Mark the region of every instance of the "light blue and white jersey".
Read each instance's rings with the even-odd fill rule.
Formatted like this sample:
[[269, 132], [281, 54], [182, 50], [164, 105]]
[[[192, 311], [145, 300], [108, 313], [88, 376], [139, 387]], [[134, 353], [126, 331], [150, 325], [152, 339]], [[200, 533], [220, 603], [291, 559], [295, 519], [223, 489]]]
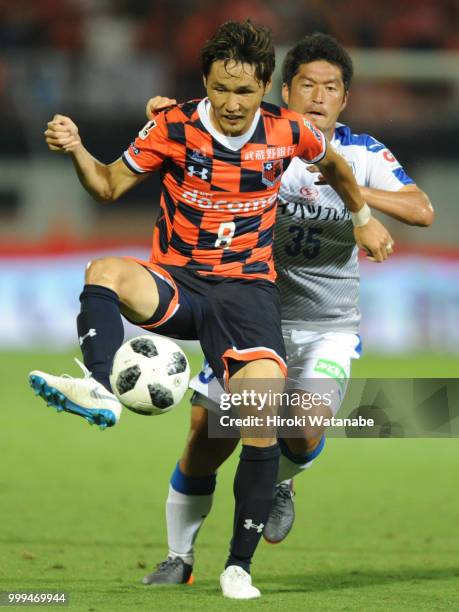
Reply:
[[[356, 332], [360, 323], [358, 251], [354, 241], [352, 221], [344, 203], [335, 191], [328, 185], [315, 185], [318, 175], [307, 171], [307, 164], [298, 158], [294, 158], [282, 178], [279, 197], [274, 246], [274, 256], [282, 302], [282, 317], [284, 325], [302, 329], [307, 321], [307, 329], [321, 331], [343, 331]], [[414, 183], [390, 151], [380, 142], [366, 134], [353, 134], [347, 125], [337, 124], [332, 142], [333, 148], [348, 161], [359, 185], [389, 191], [397, 191], [405, 185]]]

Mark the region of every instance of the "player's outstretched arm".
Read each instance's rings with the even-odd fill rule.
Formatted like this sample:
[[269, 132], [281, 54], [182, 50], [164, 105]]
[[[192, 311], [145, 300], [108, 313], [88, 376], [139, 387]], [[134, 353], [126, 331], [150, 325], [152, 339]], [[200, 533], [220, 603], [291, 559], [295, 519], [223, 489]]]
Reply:
[[[427, 194], [414, 184], [409, 184], [404, 186], [397, 191], [375, 188], [364, 186], [360, 186], [361, 195], [370, 207], [383, 213], [403, 223], [410, 225], [424, 227], [429, 227], [433, 223], [435, 216], [434, 209]], [[319, 168], [315, 165], [311, 165], [307, 168], [310, 173], [315, 174], [319, 172]], [[315, 185], [322, 185], [326, 184], [323, 175], [318, 176]]]
[[366, 187], [360, 187], [361, 194], [369, 206], [404, 223], [415, 226], [428, 227], [434, 222], [434, 210], [429, 198], [420, 188], [413, 184], [403, 186], [399, 191], [390, 191]]
[[369, 255], [371, 259], [377, 262], [382, 262], [392, 253], [393, 241], [388, 231], [378, 220], [371, 216], [371, 211], [362, 196], [351, 169], [345, 160], [329, 145], [325, 156], [317, 165], [325, 180], [339, 195], [351, 213], [354, 226], [354, 235], [357, 245]]
[[104, 164], [92, 156], [82, 144], [77, 125], [68, 117], [61, 115], [55, 115], [47, 125], [47, 129], [44, 134], [49, 149], [54, 152], [70, 154], [79, 179], [84, 188], [96, 199], [100, 201], [114, 201], [132, 187], [146, 178], [147, 174], [137, 175], [127, 168], [123, 161], [119, 159], [111, 164]]

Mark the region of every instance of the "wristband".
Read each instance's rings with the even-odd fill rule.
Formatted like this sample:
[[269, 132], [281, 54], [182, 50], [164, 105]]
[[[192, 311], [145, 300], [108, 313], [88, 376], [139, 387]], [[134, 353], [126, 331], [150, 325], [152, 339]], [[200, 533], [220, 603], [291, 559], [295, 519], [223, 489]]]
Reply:
[[371, 217], [371, 210], [369, 206], [365, 203], [361, 209], [356, 213], [350, 212], [352, 222], [354, 227], [358, 227], [366, 225], [369, 221]]

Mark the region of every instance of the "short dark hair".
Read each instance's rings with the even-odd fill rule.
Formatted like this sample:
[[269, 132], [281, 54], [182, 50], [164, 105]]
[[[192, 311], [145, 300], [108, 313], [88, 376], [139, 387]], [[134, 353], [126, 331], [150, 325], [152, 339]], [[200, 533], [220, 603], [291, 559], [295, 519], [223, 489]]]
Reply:
[[211, 69], [212, 64], [216, 61], [223, 61], [226, 68], [227, 62], [234, 61], [254, 65], [256, 79], [266, 85], [270, 79], [275, 67], [275, 53], [270, 30], [265, 27], [255, 25], [249, 20], [242, 22], [229, 21], [221, 25], [212, 38], [207, 41], [201, 52], [200, 56], [203, 76], [207, 77]]
[[282, 68], [282, 76], [283, 82], [289, 87], [301, 64], [323, 60], [335, 65], [341, 69], [344, 86], [347, 92], [350, 86], [353, 75], [353, 63], [351, 58], [347, 51], [338, 43], [338, 41], [329, 35], [317, 32], [306, 36], [302, 39], [292, 48], [288, 52], [284, 60]]

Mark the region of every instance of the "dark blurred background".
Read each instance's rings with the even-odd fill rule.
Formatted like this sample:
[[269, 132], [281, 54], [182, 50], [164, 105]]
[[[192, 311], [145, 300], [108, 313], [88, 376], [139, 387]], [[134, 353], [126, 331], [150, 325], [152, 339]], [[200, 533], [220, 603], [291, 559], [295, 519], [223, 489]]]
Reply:
[[[272, 29], [277, 51], [277, 71], [270, 101], [280, 103], [279, 69], [286, 50], [307, 32], [320, 31], [333, 35], [348, 48], [354, 60], [356, 73], [347, 110], [341, 118], [357, 132], [367, 132], [389, 146], [408, 172], [430, 196], [438, 217], [430, 229], [411, 228], [388, 222], [397, 243], [397, 256], [386, 266], [363, 265], [362, 305], [364, 312], [363, 330], [371, 348], [381, 351], [440, 350], [459, 352], [459, 200], [457, 193], [459, 126], [459, 4], [458, 0], [346, 0], [289, 0], [285, 2], [270, 0], [155, 0], [17, 0], [0, 4], [0, 279], [3, 288], [0, 299], [0, 346], [45, 342], [58, 345], [70, 342], [68, 321], [73, 317], [82, 276], [79, 262], [104, 249], [145, 252], [158, 209], [159, 182], [154, 176], [110, 208], [94, 202], [79, 186], [69, 159], [48, 152], [42, 134], [53, 113], [68, 114], [79, 126], [84, 142], [94, 155], [107, 162], [118, 158], [145, 122], [144, 107], [147, 99], [156, 93], [184, 100], [204, 95], [198, 60], [200, 47], [222, 21], [251, 19]], [[47, 314], [58, 299], [62, 317], [58, 332]], [[37, 306], [26, 334], [22, 314], [25, 304]], [[34, 286], [22, 276], [32, 267], [37, 272]], [[380, 297], [391, 295], [390, 308]]]

